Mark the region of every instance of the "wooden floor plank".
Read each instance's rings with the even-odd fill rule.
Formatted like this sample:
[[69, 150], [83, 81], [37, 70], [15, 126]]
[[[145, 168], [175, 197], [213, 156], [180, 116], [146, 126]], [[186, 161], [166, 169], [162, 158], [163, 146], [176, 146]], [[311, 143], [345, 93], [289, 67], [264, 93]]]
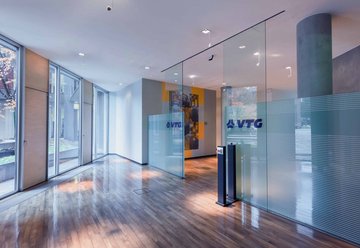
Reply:
[[115, 156], [109, 156], [103, 159], [104, 163], [99, 163], [93, 168], [83, 172], [69, 181], [53, 187], [5, 211], [0, 214], [0, 247], [158, 247], [270, 247], [340, 247], [349, 248], [354, 246], [320, 232], [258, 209], [245, 203], [239, 202], [228, 208], [219, 207], [216, 203], [216, 158], [205, 158], [186, 161], [186, 179], [181, 179], [147, 166], [140, 166]]

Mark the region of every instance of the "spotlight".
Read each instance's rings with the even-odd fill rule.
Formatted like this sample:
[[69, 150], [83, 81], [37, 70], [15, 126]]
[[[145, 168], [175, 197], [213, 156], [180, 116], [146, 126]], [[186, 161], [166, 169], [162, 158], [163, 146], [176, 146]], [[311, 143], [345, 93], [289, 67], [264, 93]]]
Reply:
[[209, 34], [211, 31], [206, 28], [203, 30], [202, 29], [202, 33], [205, 34]]

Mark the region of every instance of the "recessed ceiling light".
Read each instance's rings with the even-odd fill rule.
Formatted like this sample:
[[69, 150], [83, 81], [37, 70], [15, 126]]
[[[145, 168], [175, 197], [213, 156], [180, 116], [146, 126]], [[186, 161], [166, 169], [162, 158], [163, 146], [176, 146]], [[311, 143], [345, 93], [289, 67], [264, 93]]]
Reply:
[[277, 57], [281, 57], [281, 54], [275, 53], [274, 53], [269, 56], [276, 58]]
[[146, 69], [144, 70], [150, 70], [150, 67], [148, 66], [143, 67]]
[[79, 52], [78, 55], [82, 57], [86, 56], [85, 55], [85, 53]]
[[122, 84], [124, 83], [119, 83], [120, 86], [124, 85]]
[[179, 74], [176, 72], [173, 74], [176, 76]]
[[244, 45], [239, 46], [240, 49], [243, 49], [247, 47]]
[[254, 55], [255, 56], [259, 56], [261, 54], [259, 52], [255, 52]]
[[189, 78], [194, 79], [196, 76], [197, 75], [189, 75]]
[[202, 30], [202, 33], [205, 34], [209, 34], [211, 31], [209, 29], [205, 28], [206, 29]]

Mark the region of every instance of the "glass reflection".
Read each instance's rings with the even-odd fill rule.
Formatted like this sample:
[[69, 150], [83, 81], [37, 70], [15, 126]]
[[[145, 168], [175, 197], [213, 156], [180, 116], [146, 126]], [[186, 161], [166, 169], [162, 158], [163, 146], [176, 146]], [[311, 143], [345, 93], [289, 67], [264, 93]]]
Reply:
[[17, 93], [18, 89], [17, 82], [17, 67], [18, 61], [16, 48], [9, 48], [10, 45], [0, 40], [0, 199], [5, 196], [17, 190], [17, 125]]
[[71, 76], [65, 73], [60, 72], [60, 86], [59, 109], [60, 114], [59, 119], [59, 171], [62, 172], [73, 168], [80, 165], [79, 159], [80, 127], [80, 83], [78, 79]]

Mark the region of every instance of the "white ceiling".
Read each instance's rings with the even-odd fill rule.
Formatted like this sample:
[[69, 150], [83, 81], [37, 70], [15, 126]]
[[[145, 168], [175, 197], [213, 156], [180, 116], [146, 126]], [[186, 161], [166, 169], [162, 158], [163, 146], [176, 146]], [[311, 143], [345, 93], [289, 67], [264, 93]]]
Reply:
[[[206, 48], [208, 44], [208, 37], [200, 32], [204, 28], [211, 29], [212, 43], [214, 44], [282, 10], [286, 10], [285, 14], [275, 19], [275, 30], [290, 30], [288, 35], [284, 32], [277, 38], [291, 41], [294, 37], [293, 26], [304, 17], [321, 12], [329, 12], [335, 15], [335, 27], [347, 25], [352, 30], [351, 34], [344, 33], [338, 35], [346, 40], [339, 42], [339, 54], [360, 41], [359, 32], [354, 31], [353, 21], [359, 21], [360, 5], [359, 0], [304, 0], [300, 1], [288, 0], [192, 0], [115, 0], [112, 12], [106, 11], [106, 7], [110, 0], [0, 0], [1, 15], [0, 28], [0, 33], [10, 38], [89, 80], [109, 90], [116, 90], [143, 77], [154, 79], [162, 78], [161, 70], [189, 56]], [[77, 56], [79, 52], [83, 52], [87, 55], [83, 57]], [[144, 66], [150, 66], [151, 70], [144, 70]]]
[[[285, 98], [292, 97], [296, 94], [297, 82], [297, 67], [296, 26], [303, 18], [316, 13], [332, 13], [332, 27], [333, 57], [336, 57], [360, 45], [360, 1], [345, 1], [340, 5], [336, 4], [337, 1], [318, 1], [321, 7], [317, 7], [313, 4], [306, 1], [296, 3], [284, 13], [266, 22], [266, 33], [264, 26], [260, 25], [252, 29], [248, 30], [225, 42], [220, 46], [214, 47], [195, 57], [190, 59], [184, 63], [184, 84], [213, 89], [219, 89], [225, 82], [227, 86], [245, 87], [248, 86], [257, 86], [259, 90], [265, 90], [265, 81], [267, 89], [271, 89], [272, 92], [277, 91], [276, 97], [280, 97]], [[254, 53], [259, 51], [261, 55], [260, 66], [256, 66], [257, 58]], [[207, 61], [212, 53], [216, 57], [211, 61]], [[239, 45], [246, 45], [245, 49], [239, 49]], [[190, 79], [188, 75], [196, 75], [195, 79]], [[265, 54], [267, 55], [266, 66], [264, 60]], [[291, 66], [291, 73], [287, 68]], [[266, 46], [265, 43], [265, 32], [266, 34]]]

